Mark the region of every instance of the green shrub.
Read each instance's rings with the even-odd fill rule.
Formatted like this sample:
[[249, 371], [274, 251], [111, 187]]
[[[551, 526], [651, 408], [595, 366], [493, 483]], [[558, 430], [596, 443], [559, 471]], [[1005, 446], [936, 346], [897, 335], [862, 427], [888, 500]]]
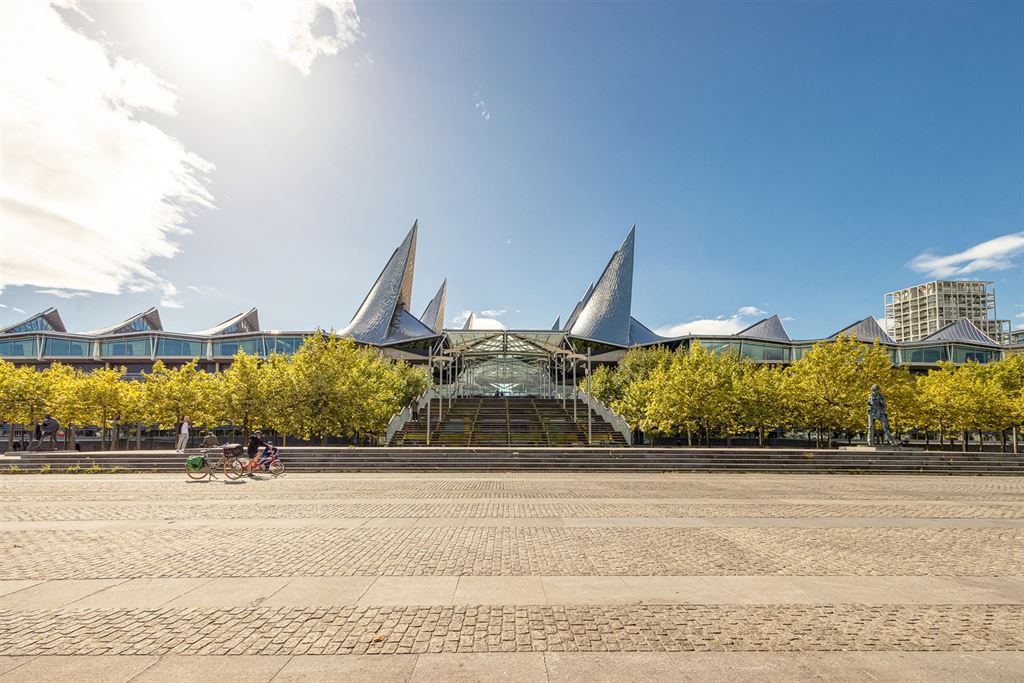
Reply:
[[68, 474], [78, 474], [81, 470], [81, 466], [77, 463], [74, 465], [72, 465], [66, 468], [65, 472]]
[[113, 466], [106, 471], [110, 474], [128, 473], [132, 471], [128, 468], [120, 466]]
[[19, 474], [22, 472], [21, 468], [16, 465], [12, 464], [8, 468], [5, 472], [6, 474], [10, 474], [14, 475]]
[[91, 466], [84, 471], [84, 473], [89, 474], [99, 474], [103, 472], [103, 468], [98, 464], [94, 460]]
[[41, 474], [47, 474], [51, 473], [52, 469], [51, 465], [47, 463], [40, 466], [39, 472]]

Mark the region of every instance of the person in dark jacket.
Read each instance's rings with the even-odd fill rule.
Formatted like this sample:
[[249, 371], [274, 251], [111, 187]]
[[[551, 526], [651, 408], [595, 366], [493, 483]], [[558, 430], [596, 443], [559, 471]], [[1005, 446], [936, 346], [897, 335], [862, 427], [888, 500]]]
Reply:
[[247, 448], [247, 453], [250, 458], [254, 457], [257, 453], [261, 445], [265, 447], [270, 446], [263, 439], [261, 430], [256, 430], [250, 435]]

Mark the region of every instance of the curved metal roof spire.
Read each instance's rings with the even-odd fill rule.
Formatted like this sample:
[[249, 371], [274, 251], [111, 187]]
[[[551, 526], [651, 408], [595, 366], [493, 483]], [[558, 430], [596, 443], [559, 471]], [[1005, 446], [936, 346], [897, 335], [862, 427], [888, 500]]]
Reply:
[[49, 307], [43, 311], [32, 316], [22, 321], [0, 329], [0, 334], [46, 330], [60, 332], [66, 332], [66, 328], [61, 318], [58, 310], [54, 307]]
[[844, 335], [852, 337], [859, 341], [872, 343], [876, 340], [882, 343], [891, 344], [896, 343], [888, 333], [880, 326], [878, 322], [872, 315], [862, 320], [855, 322], [830, 336], [829, 339], [834, 339], [840, 335]]
[[445, 279], [435, 295], [428, 304], [420, 318], [421, 322], [432, 329], [436, 332], [440, 332], [443, 327], [445, 313], [447, 280]]
[[561, 322], [560, 315], [555, 317], [556, 318], [553, 324], [552, 323], [551, 331], [560, 331]]
[[635, 230], [635, 224], [630, 229], [621, 246], [612, 256], [589, 297], [582, 307], [569, 332], [573, 336], [625, 347], [630, 345], [631, 304]]
[[949, 324], [927, 336], [921, 341], [935, 341], [962, 342], [992, 346], [998, 346], [997, 342], [982, 331], [969, 319], [964, 318]]
[[575, 322], [578, 316], [580, 311], [589, 299], [594, 289], [594, 283], [591, 282], [582, 298], [578, 301], [567, 319], [565, 326], [562, 329], [562, 331], [569, 331]]
[[343, 336], [349, 336], [361, 342], [379, 345], [432, 336], [435, 332], [409, 313], [411, 298], [418, 224], [418, 220], [392, 255], [347, 327], [339, 333]]
[[154, 307], [137, 314], [119, 323], [103, 328], [83, 333], [87, 335], [98, 336], [145, 331], [162, 331], [163, 329], [158, 310]]
[[253, 307], [249, 311], [238, 314], [228, 319], [209, 329], [193, 333], [194, 335], [213, 336], [247, 332], [254, 332], [260, 329], [257, 309]]

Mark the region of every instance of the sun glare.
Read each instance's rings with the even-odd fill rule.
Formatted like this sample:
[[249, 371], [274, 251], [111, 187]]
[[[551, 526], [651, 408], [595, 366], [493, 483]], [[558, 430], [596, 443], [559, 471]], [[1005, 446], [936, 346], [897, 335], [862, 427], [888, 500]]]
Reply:
[[192, 62], [199, 62], [214, 66], [225, 66], [243, 59], [250, 53], [261, 33], [257, 24], [259, 18], [246, 3], [227, 1], [199, 2], [188, 0], [182, 2], [159, 2], [156, 16], [160, 31], [166, 34], [173, 40], [177, 55]]

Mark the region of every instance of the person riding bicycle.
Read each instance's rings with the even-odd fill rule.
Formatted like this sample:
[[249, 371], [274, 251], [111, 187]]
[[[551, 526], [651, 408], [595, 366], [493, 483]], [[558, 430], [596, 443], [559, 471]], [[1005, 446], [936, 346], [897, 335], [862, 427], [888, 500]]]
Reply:
[[272, 463], [278, 451], [278, 449], [271, 443], [267, 443], [264, 448], [256, 465], [262, 470], [269, 470]]
[[247, 447], [247, 454], [250, 460], [254, 459], [257, 456], [260, 446], [269, 447], [269, 444], [263, 440], [262, 432], [260, 430], [256, 430], [250, 435]]

